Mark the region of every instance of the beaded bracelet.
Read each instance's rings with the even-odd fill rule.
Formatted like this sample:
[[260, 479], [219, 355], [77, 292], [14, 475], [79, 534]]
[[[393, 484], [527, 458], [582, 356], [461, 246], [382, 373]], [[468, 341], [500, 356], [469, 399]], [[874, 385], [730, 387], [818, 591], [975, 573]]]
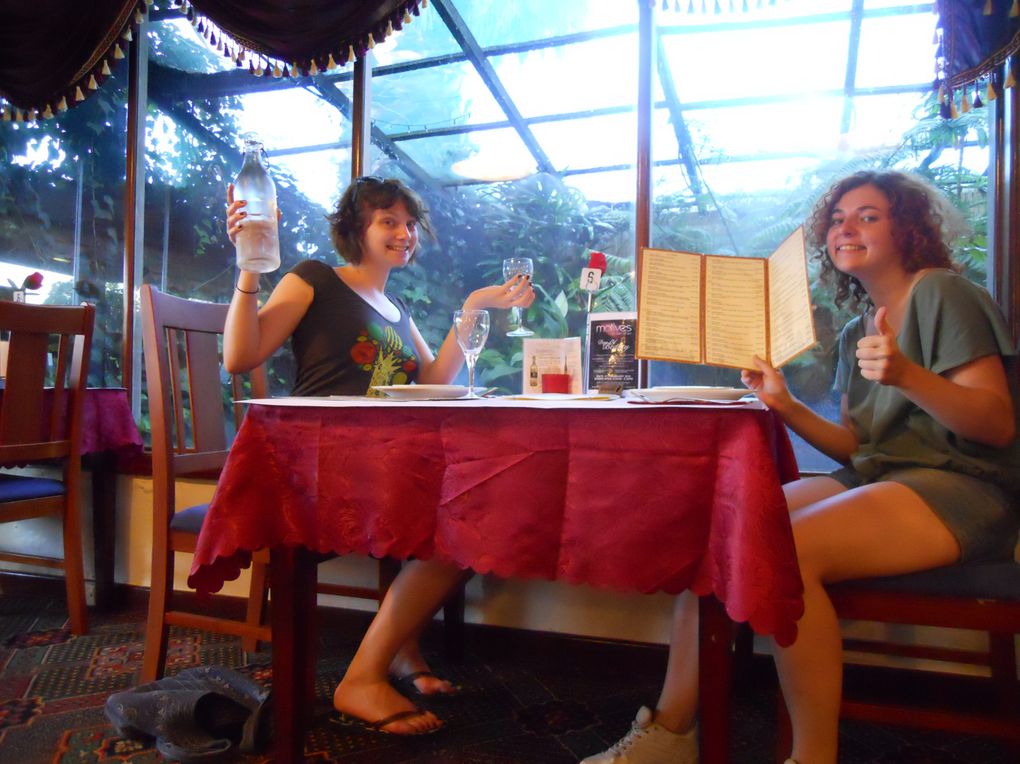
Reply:
[[240, 286], [235, 285], [235, 288], [240, 292], [246, 294], [253, 295], [258, 294], [260, 290], [258, 288], [252, 291], [242, 289]]

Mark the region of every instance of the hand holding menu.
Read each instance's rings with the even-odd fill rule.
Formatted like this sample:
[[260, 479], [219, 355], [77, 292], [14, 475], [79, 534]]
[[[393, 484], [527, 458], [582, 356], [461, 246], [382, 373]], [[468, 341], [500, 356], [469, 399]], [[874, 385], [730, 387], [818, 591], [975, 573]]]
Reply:
[[803, 229], [796, 230], [766, 259], [678, 252], [645, 248], [641, 252], [636, 355], [640, 358], [740, 368], [753, 368], [753, 355], [758, 355], [777, 369], [816, 343], [810, 297]]

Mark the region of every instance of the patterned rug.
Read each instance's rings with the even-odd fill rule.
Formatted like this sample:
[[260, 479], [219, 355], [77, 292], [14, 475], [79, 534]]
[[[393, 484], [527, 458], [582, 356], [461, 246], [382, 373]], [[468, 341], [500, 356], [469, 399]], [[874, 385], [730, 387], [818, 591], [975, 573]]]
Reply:
[[[424, 649], [436, 669], [464, 688], [458, 696], [422, 703], [447, 721], [442, 732], [409, 740], [327, 721], [325, 712], [333, 688], [353, 653], [365, 623], [365, 616], [324, 616], [316, 693], [323, 707], [314, 712], [318, 720], [307, 738], [306, 751], [310, 762], [469, 764], [571, 764], [606, 747], [626, 731], [639, 705], [655, 701], [665, 653], [638, 647], [638, 660], [590, 660], [590, 644], [575, 661], [561, 639], [556, 649], [543, 650], [539, 639], [525, 652], [486, 644], [470, 631], [466, 659], [452, 664], [442, 657], [439, 631], [425, 635]], [[143, 604], [108, 616], [93, 615], [88, 636], [72, 637], [66, 629], [64, 604], [60, 600], [6, 593], [0, 597], [0, 761], [4, 764], [62, 764], [66, 762], [164, 762], [152, 743], [119, 738], [103, 716], [102, 707], [109, 693], [136, 686], [141, 663], [144, 617]], [[1015, 764], [1020, 759], [999, 743], [979, 738], [917, 733], [865, 724], [843, 724], [840, 764]], [[756, 658], [735, 689], [731, 749], [733, 764], [765, 764], [773, 760], [775, 679], [769, 661]], [[187, 630], [173, 630], [169, 654], [169, 673], [200, 664], [231, 666], [265, 684], [271, 681], [268, 652], [245, 656], [236, 639]], [[229, 762], [271, 762], [268, 756], [233, 756]]]

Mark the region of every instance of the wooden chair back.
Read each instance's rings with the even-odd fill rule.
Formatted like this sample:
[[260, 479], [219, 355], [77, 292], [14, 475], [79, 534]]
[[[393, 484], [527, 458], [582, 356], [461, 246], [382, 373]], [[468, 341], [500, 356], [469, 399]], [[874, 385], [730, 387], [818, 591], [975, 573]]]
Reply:
[[[19, 466], [42, 462], [59, 462], [63, 471], [61, 483], [19, 475], [5, 475], [0, 503], [0, 523], [56, 514], [62, 518], [64, 555], [61, 559], [5, 552], [0, 559], [62, 569], [65, 577], [71, 628], [75, 634], [85, 634], [87, 627], [82, 551], [80, 458], [83, 409], [95, 315], [95, 306], [44, 306], [2, 301], [0, 305], [0, 331], [9, 341], [6, 375], [0, 406], [0, 466]], [[17, 495], [12, 489], [18, 484]]]
[[10, 462], [9, 455], [30, 460], [60, 457], [80, 446], [81, 404], [85, 391], [95, 312], [94, 306], [41, 306], [0, 300], [0, 330], [9, 335], [8, 362], [0, 413], [0, 462]]

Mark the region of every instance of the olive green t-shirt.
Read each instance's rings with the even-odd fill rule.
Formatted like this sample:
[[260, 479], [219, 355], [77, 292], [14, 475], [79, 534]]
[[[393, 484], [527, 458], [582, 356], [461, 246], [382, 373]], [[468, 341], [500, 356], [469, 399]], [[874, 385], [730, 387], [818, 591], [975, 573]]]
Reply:
[[[897, 388], [872, 382], [861, 377], [855, 354], [857, 343], [866, 333], [866, 317], [860, 316], [850, 321], [841, 332], [835, 387], [848, 396], [849, 414], [861, 442], [850, 463], [866, 480], [874, 480], [890, 470], [912, 467], [929, 467], [960, 472], [995, 484], [1020, 499], [1020, 438], [1015, 438], [1009, 447], [997, 448], [960, 438], [903, 395]], [[1017, 378], [1016, 351], [1001, 312], [986, 290], [952, 271], [939, 269], [928, 272], [916, 282], [909, 297], [902, 326], [896, 339], [905, 357], [939, 375], [986, 355], [1001, 355], [1006, 370], [1020, 433], [1020, 386]]]

